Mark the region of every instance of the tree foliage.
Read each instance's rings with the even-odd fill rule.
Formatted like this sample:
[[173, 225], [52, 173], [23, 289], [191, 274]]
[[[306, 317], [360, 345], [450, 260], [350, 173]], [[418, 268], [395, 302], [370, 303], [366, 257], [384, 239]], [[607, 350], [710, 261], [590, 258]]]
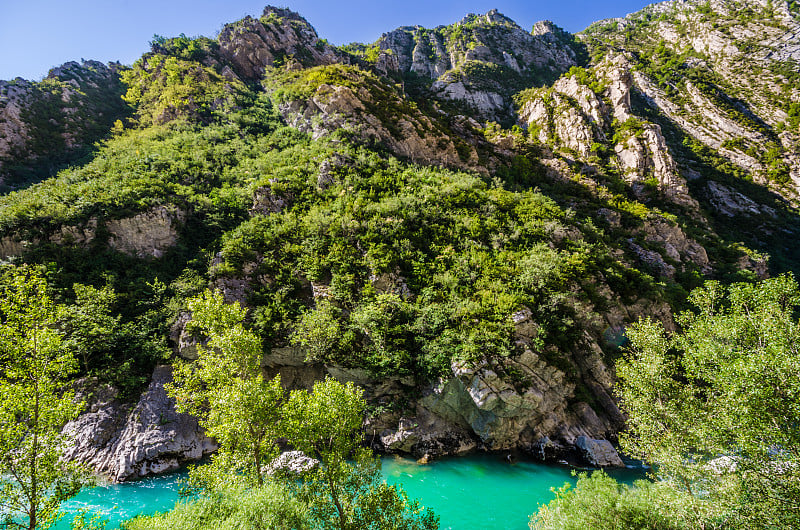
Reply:
[[76, 371], [77, 365], [71, 352], [62, 348], [61, 335], [56, 328], [56, 306], [48, 295], [46, 282], [37, 269], [25, 267], [4, 270], [0, 282], [0, 401], [0, 520], [7, 528], [48, 528], [60, 517], [60, 503], [76, 494], [82, 485], [78, 466], [59, 460], [68, 438], [60, 431], [66, 422], [76, 417], [82, 406], [67, 387], [68, 377]]
[[630, 329], [631, 355], [618, 366], [622, 406], [629, 416], [629, 432], [621, 440], [623, 448], [631, 454], [657, 464], [658, 474], [686, 493], [714, 500], [730, 509], [729, 517], [738, 524], [762, 527], [773, 525], [788, 527], [800, 524], [800, 354], [800, 327], [796, 315], [800, 300], [800, 291], [793, 277], [785, 275], [755, 284], [739, 283], [726, 287], [713, 281], [693, 291], [689, 299], [696, 309], [677, 316], [680, 332], [668, 336], [662, 326], [646, 319]]
[[319, 529], [352, 530], [394, 528], [412, 530], [426, 530], [438, 528], [438, 518], [429, 510], [422, 509], [417, 502], [411, 502], [399, 486], [388, 486], [379, 474], [380, 461], [373, 457], [370, 450], [361, 446], [360, 430], [366, 403], [362, 395], [363, 391], [351, 383], [343, 384], [331, 377], [314, 384], [313, 391], [297, 390], [292, 392], [284, 407], [285, 435], [292, 446], [319, 460], [321, 464], [307, 475], [297, 489], [297, 495], [307, 503], [312, 524]]
[[190, 500], [181, 501], [169, 513], [150, 516], [139, 516], [123, 524], [124, 530], [244, 530], [310, 530], [306, 506], [298, 499], [290, 495], [278, 484], [268, 483], [260, 487], [226, 486]]
[[531, 521], [531, 528], [694, 528], [698, 529], [793, 528], [800, 525], [800, 325], [796, 314], [800, 306], [800, 289], [792, 276], [785, 275], [757, 283], [737, 283], [726, 287], [713, 280], [694, 290], [688, 299], [695, 308], [675, 316], [680, 330], [669, 334], [662, 324], [645, 318], [629, 328], [630, 350], [617, 366], [622, 409], [628, 416], [628, 430], [619, 437], [625, 453], [653, 464], [654, 484], [638, 483], [630, 489], [601, 474], [580, 478], [576, 489], [561, 488], [555, 501], [540, 509]]
[[665, 484], [640, 480], [630, 486], [619, 483], [602, 471], [596, 471], [589, 476], [586, 472], [579, 474], [577, 483], [573, 488], [568, 483], [555, 491], [556, 498], [548, 504], [540, 507], [537, 513], [532, 516], [529, 526], [531, 530], [681, 530], [695, 528], [694, 522], [702, 515], [692, 511], [692, 504], [685, 493], [676, 491]]
[[[276, 441], [280, 434], [280, 404], [284, 395], [279, 376], [267, 380], [261, 370], [262, 348], [259, 336], [244, 327], [245, 309], [238, 304], [226, 304], [221, 293], [208, 291], [188, 303], [192, 313], [191, 326], [208, 337], [208, 346], [198, 345], [198, 360], [178, 365], [175, 371], [175, 383], [168, 386], [168, 392], [176, 398], [178, 410], [198, 415], [206, 432], [220, 443], [220, 450], [213, 457], [214, 463], [230, 472], [243, 472], [259, 485], [263, 483], [264, 465], [277, 454]], [[214, 477], [205, 469], [204, 477]]]

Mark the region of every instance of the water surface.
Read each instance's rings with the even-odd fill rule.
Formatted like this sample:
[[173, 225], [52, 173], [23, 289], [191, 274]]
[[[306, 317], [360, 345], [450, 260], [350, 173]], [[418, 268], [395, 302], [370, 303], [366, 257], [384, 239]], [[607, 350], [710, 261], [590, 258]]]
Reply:
[[[402, 484], [409, 497], [418, 499], [422, 505], [433, 509], [440, 516], [441, 530], [526, 530], [529, 516], [536, 511], [539, 504], [544, 504], [555, 498], [550, 488], [562, 486], [566, 482], [576, 482], [569, 467], [522, 461], [510, 464], [499, 455], [475, 454], [470, 456], [449, 458], [422, 465], [411, 459], [398, 457], [382, 457], [382, 473], [389, 484]], [[108, 520], [108, 529], [118, 528], [120, 523], [137, 515], [168, 511], [179, 498], [180, 480], [186, 477], [184, 472], [127, 483], [99, 486], [82, 492], [63, 506], [70, 513], [55, 526], [56, 530], [69, 530], [72, 517], [81, 510], [100, 513]], [[620, 470], [611, 474], [627, 483], [641, 476], [641, 470]]]

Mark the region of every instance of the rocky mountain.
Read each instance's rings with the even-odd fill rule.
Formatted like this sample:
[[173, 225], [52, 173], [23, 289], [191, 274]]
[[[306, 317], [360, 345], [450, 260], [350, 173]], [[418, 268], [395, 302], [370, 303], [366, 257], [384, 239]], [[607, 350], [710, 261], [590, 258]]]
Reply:
[[[648, 315], [674, 329], [670, 312], [684, 308], [688, 291], [710, 278], [726, 282], [800, 270], [796, 246], [800, 118], [798, 14], [795, 2], [673, 0], [569, 34], [548, 21], [526, 30], [495, 10], [438, 28], [400, 27], [372, 43], [333, 47], [298, 14], [277, 7], [225, 26], [216, 38], [154, 38], [151, 50], [130, 67], [69, 64], [38, 84], [19, 80], [1, 85], [3, 148], [19, 160], [58, 161], [66, 145], [86, 145], [89, 129], [105, 137], [89, 157], [49, 178], [46, 171], [25, 179], [42, 182], [0, 196], [0, 259], [48, 265], [53, 287], [65, 305], [82, 308], [82, 284], [113, 290], [119, 332], [90, 352], [83, 369], [97, 385], [87, 413], [70, 426], [79, 442], [72, 454], [119, 481], [169, 469], [214, 448], [190, 420], [176, 415], [163, 391], [171, 361], [192, 359], [203, 338], [192, 334], [186, 300], [209, 286], [249, 308], [248, 324], [264, 339], [263, 371], [298, 389], [328, 375], [364, 386], [371, 408], [364, 425], [367, 442], [380, 451], [409, 453], [423, 459], [475, 450], [521, 451], [537, 458], [619, 466], [612, 443], [625, 422], [614, 397], [614, 363], [625, 343], [625, 325]], [[38, 143], [34, 116], [57, 122], [57, 140]], [[98, 119], [72, 123], [75, 107]], [[85, 72], [68, 83], [65, 72]]]
[[576, 64], [577, 55], [572, 42], [572, 37], [550, 22], [538, 22], [531, 32], [525, 31], [513, 21], [494, 10], [480, 16], [471, 13], [455, 25], [437, 27], [431, 30], [420, 27], [402, 27], [384, 35], [377, 41], [378, 50], [387, 57], [379, 67], [384, 74], [413, 75], [434, 81], [429, 90], [438, 99], [463, 103], [479, 118], [503, 119], [513, 115], [512, 95], [524, 87], [543, 84], [554, 79]]

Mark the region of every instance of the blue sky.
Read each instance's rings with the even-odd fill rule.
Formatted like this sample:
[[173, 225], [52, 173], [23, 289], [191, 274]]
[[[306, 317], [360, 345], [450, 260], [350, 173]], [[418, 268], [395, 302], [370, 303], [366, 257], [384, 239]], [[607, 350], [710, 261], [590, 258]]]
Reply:
[[[50, 68], [71, 60], [92, 59], [130, 64], [148, 49], [148, 43], [154, 34], [173, 36], [180, 34], [215, 36], [224, 23], [234, 21], [248, 14], [260, 16], [266, 0], [0, 0], [0, 79], [10, 79], [18, 76], [30, 79], [41, 79]], [[643, 0], [623, 0], [615, 2], [599, 2], [595, 0], [405, 0], [398, 2], [375, 0], [320, 1], [316, 0], [286, 0], [285, 6], [299, 12], [315, 27], [320, 35], [335, 44], [354, 42], [374, 42], [382, 33], [403, 25], [420, 25], [428, 27], [453, 23], [469, 12], [480, 13], [496, 8], [526, 29], [539, 20], [548, 19], [570, 31], [579, 31], [595, 20], [624, 15], [638, 10], [650, 2]]]

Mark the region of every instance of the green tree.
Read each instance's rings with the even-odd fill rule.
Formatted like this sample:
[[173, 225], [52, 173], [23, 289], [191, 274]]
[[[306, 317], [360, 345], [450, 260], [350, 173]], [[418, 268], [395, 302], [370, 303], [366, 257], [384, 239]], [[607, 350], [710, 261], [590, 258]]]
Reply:
[[370, 450], [361, 446], [360, 428], [366, 403], [359, 388], [351, 383], [343, 384], [331, 378], [315, 383], [312, 393], [302, 390], [293, 391], [284, 407], [285, 435], [294, 447], [322, 462], [299, 486], [299, 496], [308, 504], [311, 517], [317, 528], [345, 530], [393, 528], [397, 529], [424, 530], [438, 528], [438, 518], [429, 510], [422, 509], [417, 502], [411, 502], [399, 487], [386, 485], [379, 473], [380, 462], [373, 457]]
[[595, 471], [590, 477], [585, 473], [579, 474], [577, 483], [574, 488], [568, 483], [555, 491], [556, 498], [548, 504], [540, 507], [538, 512], [532, 516], [529, 526], [532, 530], [577, 530], [596, 529], [633, 530], [680, 530], [692, 528], [699, 515], [690, 510], [691, 503], [687, 501], [687, 494], [675, 490], [664, 482], [637, 481], [631, 486], [619, 483], [602, 471]]
[[119, 331], [121, 317], [117, 315], [112, 315], [112, 309], [118, 296], [109, 285], [101, 289], [77, 283], [72, 287], [76, 297], [75, 303], [64, 308], [61, 318], [61, 327], [65, 334], [65, 346], [70, 350], [78, 354], [82, 362], [84, 371], [89, 374], [91, 367], [108, 364], [106, 357], [115, 347], [114, 341]]
[[619, 437], [624, 452], [653, 464], [655, 484], [639, 482], [632, 487], [623, 486], [602, 473], [580, 478], [574, 490], [566, 486], [556, 492], [557, 498], [531, 517], [532, 530], [585, 528], [612, 529], [671, 528], [703, 529], [800, 528], [800, 326], [796, 317], [800, 299], [800, 290], [793, 277], [786, 275], [758, 283], [738, 283], [727, 286], [711, 281], [691, 292], [689, 301], [696, 309], [675, 316], [680, 331], [668, 333], [662, 324], [644, 318], [627, 330], [631, 348], [617, 366], [622, 409], [628, 416], [628, 431]]
[[334, 358], [338, 352], [343, 333], [342, 327], [339, 321], [341, 310], [323, 298], [317, 303], [315, 308], [305, 313], [298, 321], [295, 332], [292, 337], [292, 343], [305, 349], [308, 360], [321, 362]]
[[[199, 467], [197, 476], [211, 482], [220, 476], [231, 476], [230, 471], [239, 471], [260, 485], [264, 480], [263, 465], [277, 454], [276, 441], [280, 434], [280, 405], [285, 395], [278, 376], [271, 380], [264, 377], [261, 368], [263, 349], [259, 337], [243, 325], [246, 310], [238, 304], [225, 304], [221, 293], [208, 291], [188, 302], [193, 317], [189, 324], [208, 338], [208, 347], [198, 346], [198, 360], [177, 365], [175, 369], [175, 382], [167, 387], [168, 391], [176, 400], [176, 409], [197, 415], [208, 434], [219, 442], [220, 448], [213, 458], [214, 465], [204, 469]], [[214, 467], [229, 473], [215, 474]]]
[[33, 529], [50, 527], [60, 516], [59, 506], [62, 501], [76, 495], [81, 486], [79, 467], [60, 461], [63, 446], [69, 439], [60, 431], [66, 422], [76, 417], [82, 406], [67, 386], [67, 377], [75, 372], [77, 367], [73, 355], [62, 347], [60, 334], [55, 327], [57, 309], [48, 295], [46, 282], [35, 268], [22, 267], [5, 270], [0, 281], [0, 399], [0, 518], [4, 526]]
[[800, 291], [793, 277], [786, 275], [756, 284], [740, 283], [725, 287], [715, 281], [693, 291], [688, 299], [697, 310], [684, 312], [676, 318], [681, 330], [669, 336], [661, 324], [646, 319], [629, 328], [630, 354], [617, 366], [623, 409], [629, 417], [629, 431], [619, 439], [625, 452], [655, 464], [658, 476], [688, 494], [693, 503], [712, 502], [726, 510], [725, 520], [728, 526], [789, 528], [800, 526], [800, 350], [800, 327], [795, 315], [800, 303]]
[[181, 501], [168, 513], [149, 516], [139, 516], [122, 524], [124, 530], [243, 530], [308, 530], [312, 528], [308, 523], [306, 506], [295, 497], [288, 495], [280, 485], [267, 482], [261, 487], [246, 487], [242, 485], [229, 485], [213, 491], [206, 490], [204, 494], [190, 501]]

